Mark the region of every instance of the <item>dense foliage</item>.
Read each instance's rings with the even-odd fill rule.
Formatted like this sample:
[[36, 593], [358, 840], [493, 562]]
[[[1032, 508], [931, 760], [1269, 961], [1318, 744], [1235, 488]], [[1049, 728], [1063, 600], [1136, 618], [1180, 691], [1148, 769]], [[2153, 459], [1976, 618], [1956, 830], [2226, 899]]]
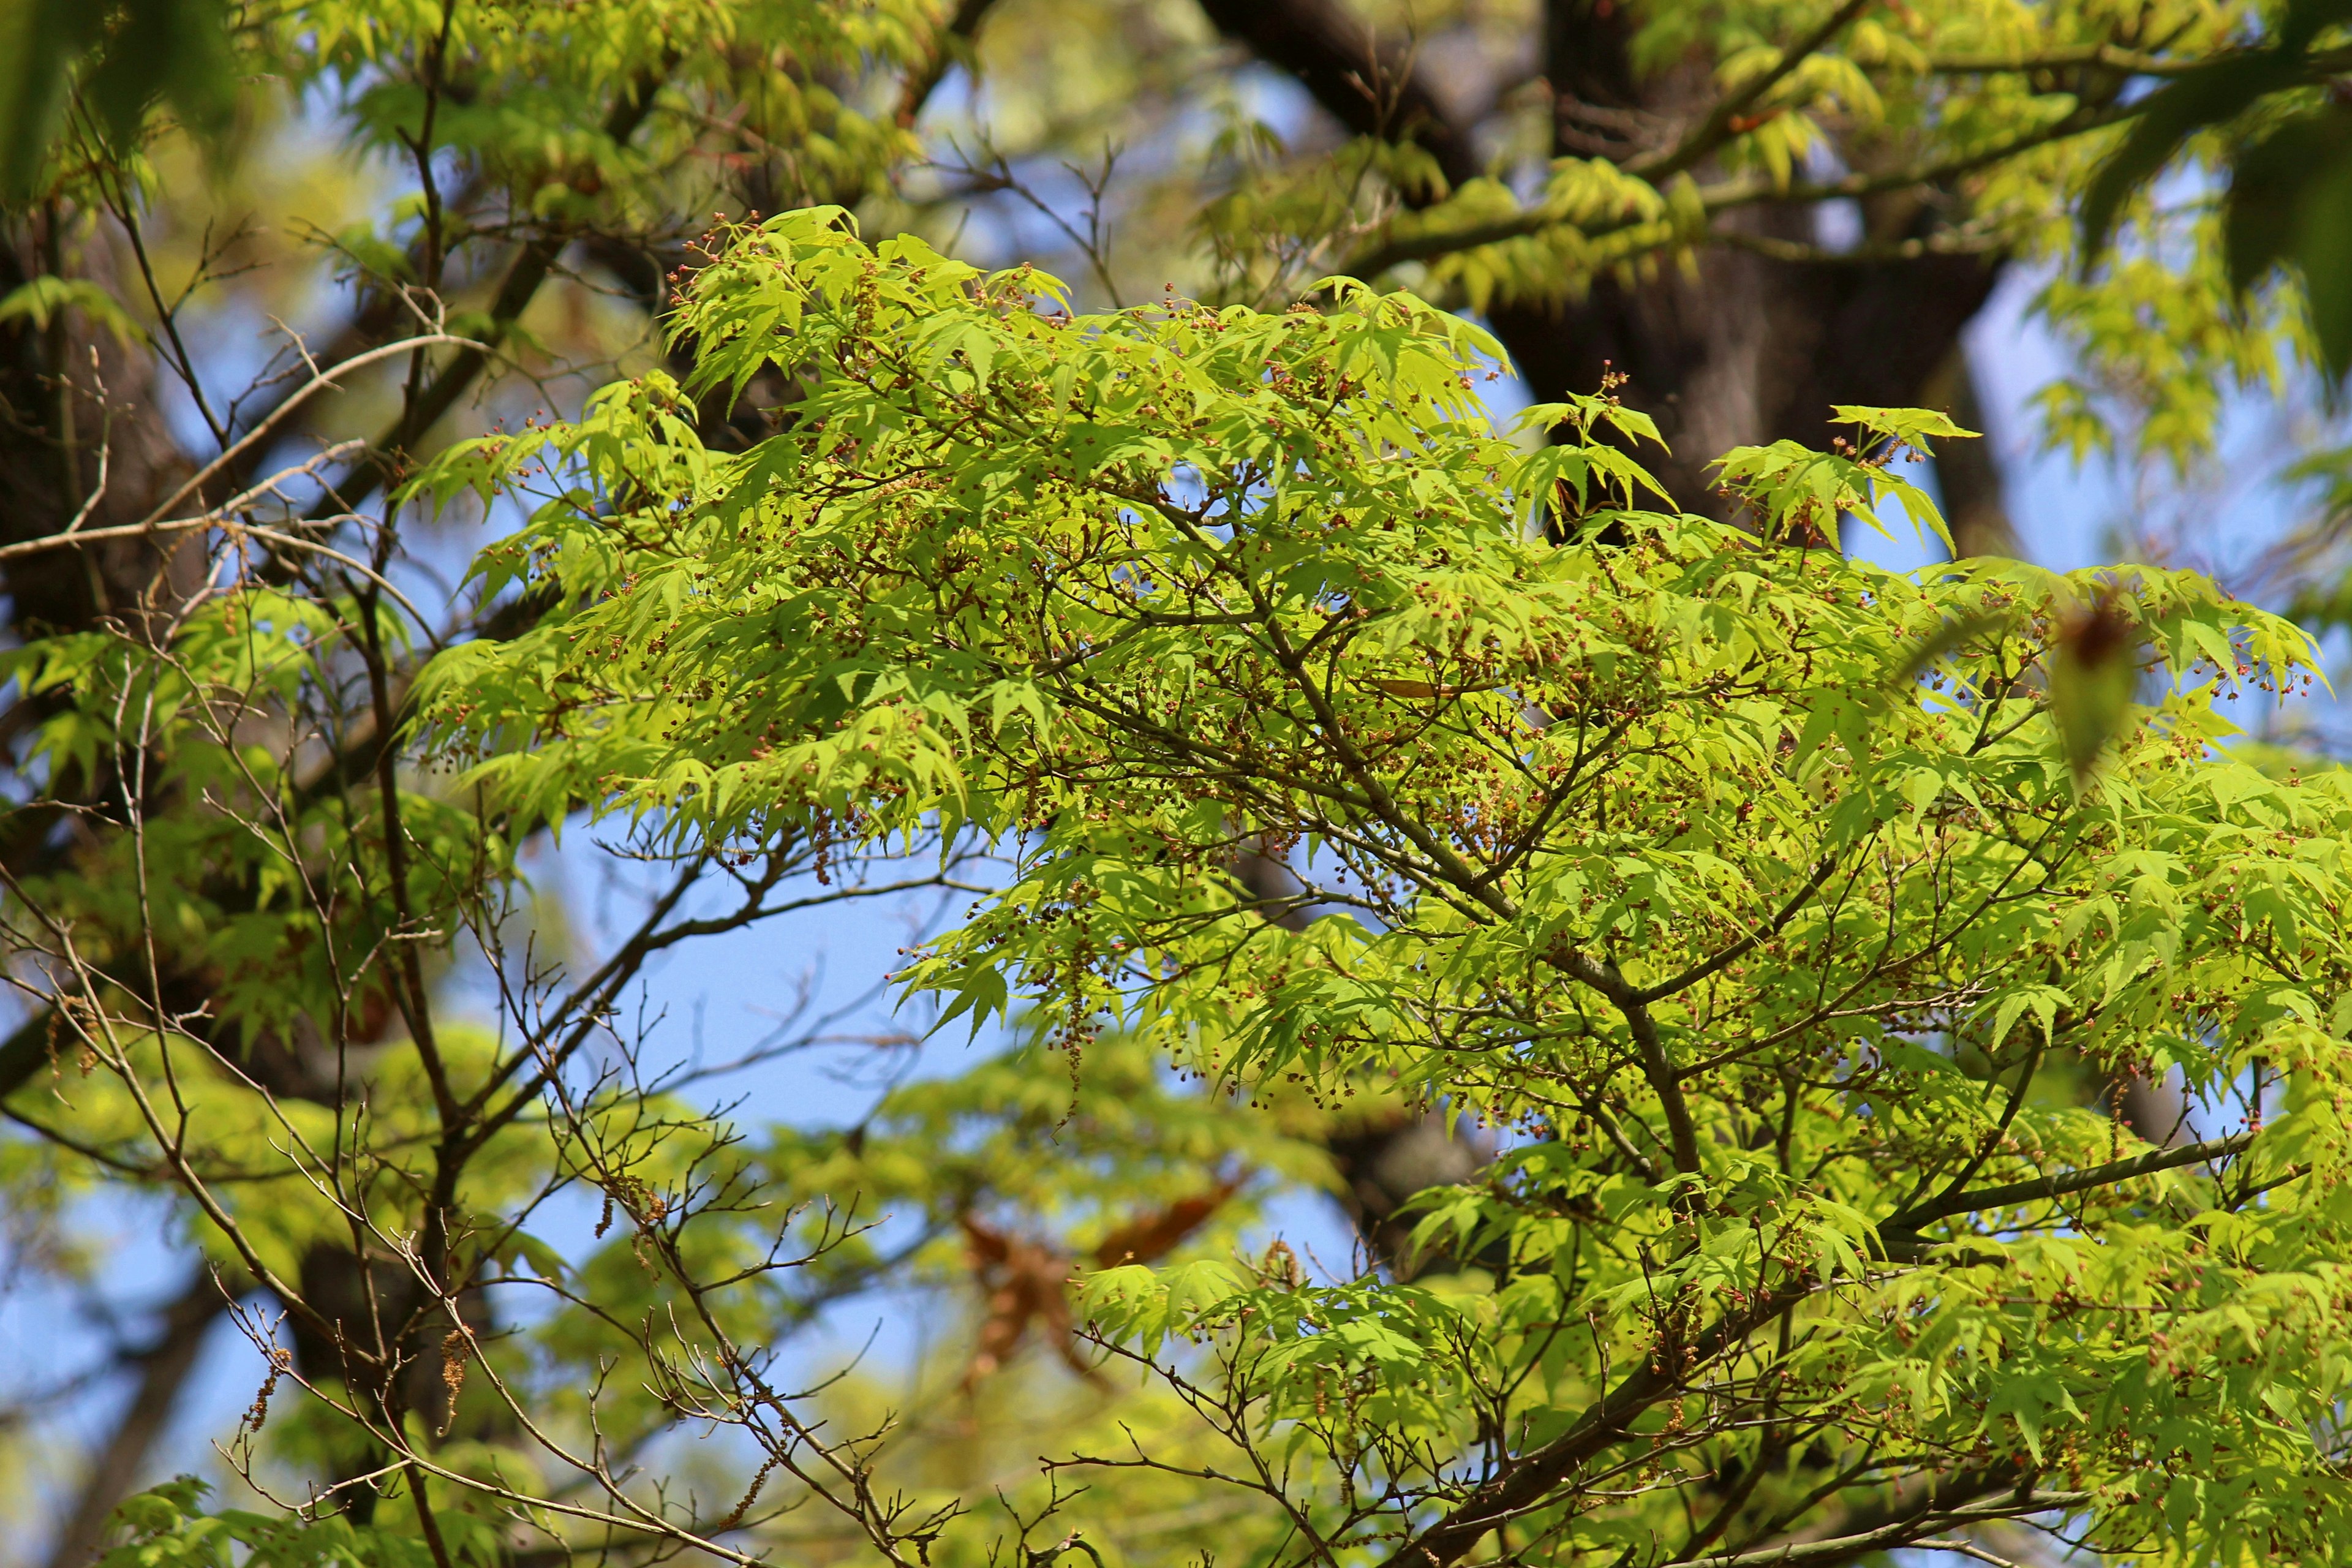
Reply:
[[[1316, 0], [685, 3], [0, 5], [0, 535], [7, 751], [0, 919], [16, 1007], [0, 1057], [9, 1269], [104, 1332], [90, 1371], [39, 1365], [0, 1419], [0, 1451], [61, 1567], [668, 1561], [1637, 1564], [1869, 1562], [1903, 1547], [2038, 1563], [2058, 1547], [2200, 1565], [2344, 1557], [2346, 879], [2344, 775], [2232, 729], [2319, 673], [2306, 633], [2192, 573], [2143, 563], [2058, 574], [2011, 559], [1959, 335], [2002, 276], [2025, 277], [2077, 362], [2041, 402], [2049, 437], [2194, 468], [2232, 391], [2341, 363], [2334, 123], [2346, 23], [2327, 5], [1591, 2], [1344, 12]], [[761, 967], [737, 985], [780, 1021], [740, 1056], [685, 1048], [648, 999], [666, 954], [911, 900], [908, 951], [832, 952], [899, 1009], [892, 1032]], [[2322, 497], [2270, 584], [2316, 626], [2342, 616], [2341, 500]], [[246, 1355], [255, 1394], [207, 1455], [164, 1436], [195, 1368]], [[832, 1052], [868, 1109], [827, 1125], [772, 1075]], [[1911, 529], [1956, 558], [1904, 574], [1851, 553], [1870, 527]], [[54, 1439], [64, 1406], [110, 1412], [85, 1468]], [[2341, 472], [2324, 422], [2278, 464]], [[590, 929], [583, 867], [617, 889], [618, 923]], [[176, 1279], [102, 1235], [130, 1213]], [[1518, 376], [1537, 405], [1506, 429], [1487, 411]]]
[[[1455, 1287], [1129, 1265], [1084, 1279], [1101, 1343], [1169, 1380], [1232, 1452], [1213, 1471], [1264, 1501], [1253, 1557], [1730, 1559], [1769, 1544], [1816, 1489], [1892, 1489], [1898, 1502], [1784, 1560], [1822, 1562], [1993, 1517], [2069, 1513], [2101, 1548], [2324, 1559], [2343, 1531], [2328, 1413], [2340, 1394], [2340, 910], [2347, 797], [2338, 774], [2281, 781], [2215, 753], [2214, 689], [2295, 679], [2310, 657], [2301, 635], [2180, 574], [2053, 575], [2007, 562], [1898, 578], [1821, 548], [1822, 523], [1889, 490], [1928, 510], [1886, 467], [1941, 419], [1854, 408], [1855, 457], [1743, 448], [1722, 464], [1748, 527], [1640, 510], [1646, 479], [1593, 427], [1643, 425], [1603, 398], [1535, 410], [1569, 438], [1527, 450], [1490, 433], [1473, 395], [1475, 335], [1410, 299], [1339, 288], [1329, 310], [1270, 316], [1184, 305], [1072, 319], [1047, 278], [980, 275], [907, 240], [868, 250], [818, 212], [731, 236], [680, 314], [714, 383], [779, 370], [806, 388], [792, 428], [736, 458], [712, 459], [653, 380], [610, 392], [583, 425], [460, 447], [436, 471], [445, 482], [576, 474], [491, 561], [572, 610], [435, 666], [432, 709], [485, 758], [471, 775], [519, 811], [557, 817], [591, 800], [718, 854], [757, 854], [824, 819], [853, 842], [905, 848], [974, 826], [1010, 850], [1013, 875], [908, 976], [980, 1019], [1019, 1000], [1050, 1019], [1076, 1080], [1106, 1026], [1159, 1044], [1175, 1069], [1254, 1100], [1342, 1100], [1366, 1083], [1431, 1097], [1519, 1135], [1483, 1180], [1425, 1197], [1416, 1239], [1481, 1267]], [[2083, 790], [2037, 672], [2084, 615], [2178, 681]], [[2154, 1152], [2042, 1078], [2056, 1051], [2272, 1108], [2260, 1131]], [[1270, 921], [1229, 868], [1265, 843], [1290, 850], [1305, 929]], [[1092, 1463], [1198, 1469], [1143, 1444]]]

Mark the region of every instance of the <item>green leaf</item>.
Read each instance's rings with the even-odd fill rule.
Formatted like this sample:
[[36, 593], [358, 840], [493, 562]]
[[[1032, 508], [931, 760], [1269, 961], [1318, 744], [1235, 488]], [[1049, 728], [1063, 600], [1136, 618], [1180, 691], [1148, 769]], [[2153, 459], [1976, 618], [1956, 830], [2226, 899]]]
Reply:
[[2234, 158], [2224, 211], [2224, 252], [2230, 282], [2242, 294], [2252, 289], [2275, 266], [2290, 266], [2300, 275], [2324, 367], [2339, 380], [2352, 372], [2352, 108], [2331, 102], [2278, 126]]
[[168, 102], [189, 128], [210, 136], [221, 132], [228, 121], [236, 78], [226, 42], [223, 0], [119, 0], [113, 5], [76, 4], [74, 0], [7, 0], [0, 5], [0, 200], [31, 195], [69, 100], [78, 92], [96, 115], [99, 127], [118, 148], [134, 142], [150, 106], [160, 100]]
[[54, 317], [68, 310], [79, 310], [95, 323], [107, 327], [125, 345], [144, 333], [111, 295], [92, 280], [44, 274], [33, 278], [0, 298], [0, 323], [14, 320], [27, 321], [35, 330], [45, 330]]

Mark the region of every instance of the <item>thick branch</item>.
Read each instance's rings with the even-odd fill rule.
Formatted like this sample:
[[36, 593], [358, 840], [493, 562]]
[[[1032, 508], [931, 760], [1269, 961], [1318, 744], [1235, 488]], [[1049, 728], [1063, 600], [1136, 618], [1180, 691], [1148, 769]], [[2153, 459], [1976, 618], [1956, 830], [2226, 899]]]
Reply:
[[[481, 342], [461, 349], [421, 390], [314, 510], [313, 522], [340, 515], [400, 474], [416, 443], [480, 377], [496, 348], [523, 314], [570, 240], [569, 235], [542, 234], [524, 243], [510, 262], [489, 308]], [[672, 62], [667, 60], [639, 75], [612, 108], [602, 129], [614, 143], [629, 141], [645, 121]]]

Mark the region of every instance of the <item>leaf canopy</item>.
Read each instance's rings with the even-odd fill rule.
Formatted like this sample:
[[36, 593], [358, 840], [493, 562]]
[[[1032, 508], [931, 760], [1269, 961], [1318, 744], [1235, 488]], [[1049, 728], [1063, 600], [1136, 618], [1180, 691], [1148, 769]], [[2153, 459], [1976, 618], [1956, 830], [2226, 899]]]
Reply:
[[[1081, 1081], [1097, 1041], [1141, 1039], [1172, 1066], [1269, 1106], [1402, 1091], [1506, 1131], [1508, 1156], [1484, 1179], [1425, 1195], [1418, 1236], [1480, 1266], [1454, 1286], [1375, 1277], [1328, 1287], [1207, 1265], [1097, 1272], [1084, 1298], [1107, 1347], [1173, 1380], [1220, 1441], [1255, 1458], [1267, 1531], [1300, 1530], [1351, 1561], [1458, 1560], [1497, 1531], [1545, 1560], [1650, 1549], [1718, 1509], [1758, 1549], [1822, 1476], [1927, 1487], [1926, 1518], [2065, 1514], [2095, 1546], [2189, 1561], [2326, 1560], [2352, 1542], [2334, 1416], [2347, 1375], [2344, 909], [2352, 787], [2339, 773], [2275, 777], [2231, 754], [2223, 707], [2309, 680], [2309, 639], [2192, 574], [2138, 568], [2067, 574], [1980, 559], [1895, 574], [1821, 547], [1838, 515], [1898, 493], [1894, 446], [1832, 457], [1760, 448], [1725, 457], [1736, 522], [1643, 510], [1644, 476], [1597, 434], [1619, 416], [1604, 397], [1546, 411], [1566, 439], [1531, 449], [1493, 431], [1476, 397], [1483, 335], [1411, 297], [1330, 283], [1328, 310], [1268, 314], [1184, 303], [1074, 316], [1050, 277], [982, 273], [904, 237], [867, 247], [836, 210], [737, 228], [689, 284], [677, 329], [699, 353], [689, 386], [654, 374], [605, 390], [584, 420], [457, 447], [419, 486], [536, 496], [530, 524], [482, 561], [488, 587], [524, 583], [562, 608], [523, 638], [451, 650], [428, 673], [433, 742], [523, 819], [619, 812], [686, 846], [734, 853], [821, 823], [845, 845], [909, 848], [978, 830], [1013, 870], [903, 973], [952, 1023], [1034, 1008]], [[2151, 1147], [2063, 1089], [2064, 1059], [2180, 1078], [2216, 1104], [2252, 1080], [2252, 1122], [2183, 1148]], [[2088, 771], [2062, 672], [2092, 604], [2147, 700]], [[793, 388], [788, 426], [741, 455], [704, 448], [680, 399], [765, 374]], [[1843, 409], [1892, 443], [1956, 437], [1935, 415]], [[1241, 856], [1284, 853], [1301, 886], [1272, 904], [1236, 874]], [[1692, 1560], [1760, 1563], [1704, 1538]], [[1870, 1551], [1864, 1516], [1834, 1548]]]

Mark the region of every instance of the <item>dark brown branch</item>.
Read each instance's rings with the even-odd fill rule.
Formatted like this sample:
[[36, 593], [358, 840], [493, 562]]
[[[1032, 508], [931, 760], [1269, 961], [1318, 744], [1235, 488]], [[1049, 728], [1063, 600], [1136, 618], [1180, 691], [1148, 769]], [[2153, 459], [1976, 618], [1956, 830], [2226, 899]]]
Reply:
[[1880, 1235], [1911, 1235], [1930, 1223], [1965, 1214], [2006, 1208], [2109, 1186], [2172, 1169], [2224, 1159], [2244, 1151], [2257, 1135], [2251, 1130], [2192, 1144], [2152, 1150], [2140, 1155], [2049, 1176], [1955, 1194], [1898, 1213], [1879, 1223]]
[[1325, 110], [1354, 134], [1415, 142], [1432, 154], [1449, 184], [1458, 187], [1483, 173], [1467, 130], [1455, 122], [1408, 49], [1381, 43], [1365, 25], [1325, 0], [1202, 0], [1202, 10], [1222, 34], [1247, 46], [1259, 58], [1296, 78]]
[[960, 0], [955, 12], [935, 40], [929, 55], [910, 71], [903, 86], [896, 117], [899, 127], [912, 129], [922, 110], [953, 65], [957, 63], [961, 46], [969, 46], [993, 0]]
[[1406, 1542], [1388, 1562], [1396, 1568], [1445, 1568], [1466, 1555], [1484, 1535], [1538, 1507], [1586, 1464], [1625, 1438], [1633, 1422], [1650, 1407], [1686, 1387], [1693, 1373], [1746, 1340], [1751, 1333], [1810, 1295], [1811, 1286], [1790, 1286], [1759, 1296], [1746, 1310], [1729, 1318], [1686, 1347], [1668, 1370], [1654, 1360], [1625, 1377], [1586, 1410], [1563, 1435], [1508, 1465], [1501, 1475], [1480, 1488], [1445, 1517]]

